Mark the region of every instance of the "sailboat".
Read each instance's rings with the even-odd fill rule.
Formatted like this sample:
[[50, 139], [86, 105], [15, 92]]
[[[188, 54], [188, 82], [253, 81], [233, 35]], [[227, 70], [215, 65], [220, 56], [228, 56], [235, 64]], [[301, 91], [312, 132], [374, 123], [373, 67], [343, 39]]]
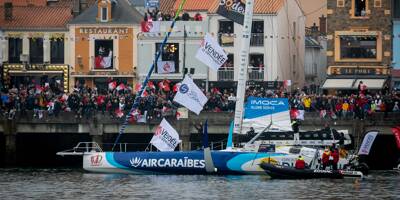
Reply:
[[[278, 148], [273, 144], [260, 143], [255, 147], [253, 139], [244, 148], [235, 148], [233, 144], [233, 134], [241, 134], [244, 109], [244, 96], [247, 74], [248, 51], [250, 42], [251, 26], [254, 0], [247, 0], [244, 18], [241, 55], [241, 63], [239, 67], [239, 73], [235, 114], [235, 120], [230, 126], [227, 149], [219, 151], [212, 151], [205, 141], [203, 145], [203, 150], [197, 151], [144, 152], [118, 152], [110, 151], [104, 152], [97, 143], [87, 142], [79, 143], [76, 147], [70, 150], [59, 152], [56, 154], [61, 156], [70, 155], [79, 155], [83, 156], [83, 168], [89, 172], [106, 173], [154, 174], [214, 174], [229, 175], [258, 174], [266, 175], [266, 173], [259, 165], [263, 162], [273, 163], [292, 167], [299, 154], [304, 156], [306, 162], [312, 167], [317, 168], [318, 150], [313, 148], [304, 147], [292, 147]], [[275, 104], [269, 103], [268, 107], [282, 107], [282, 117], [286, 118], [285, 111], [288, 115], [288, 104], [287, 99], [255, 99], [255, 101], [268, 102], [279, 102]], [[145, 88], [154, 68], [154, 63], [153, 63], [131, 110], [131, 114], [137, 104], [139, 99]], [[173, 29], [175, 23], [174, 19], [155, 59], [158, 60], [162, 49]], [[114, 148], [117, 143], [122, 132], [127, 124], [129, 117], [127, 117], [114, 144]], [[273, 128], [276, 124], [272, 123], [257, 135]], [[179, 15], [186, 0], [183, 0], [175, 18]], [[207, 131], [207, 126], [203, 129]], [[207, 132], [202, 135], [207, 136]], [[289, 126], [288, 130], [292, 130]], [[271, 116], [275, 113], [270, 113]]]

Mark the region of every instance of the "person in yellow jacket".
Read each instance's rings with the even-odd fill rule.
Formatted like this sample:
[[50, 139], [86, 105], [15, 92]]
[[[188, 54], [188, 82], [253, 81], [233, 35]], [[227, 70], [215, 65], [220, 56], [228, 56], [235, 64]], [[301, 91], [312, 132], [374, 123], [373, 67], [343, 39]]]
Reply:
[[304, 106], [306, 111], [310, 111], [311, 103], [311, 98], [307, 96], [307, 97], [304, 98], [303, 101]]
[[347, 118], [347, 116], [349, 109], [349, 103], [347, 101], [343, 101], [345, 102], [342, 104], [343, 117], [346, 118]]

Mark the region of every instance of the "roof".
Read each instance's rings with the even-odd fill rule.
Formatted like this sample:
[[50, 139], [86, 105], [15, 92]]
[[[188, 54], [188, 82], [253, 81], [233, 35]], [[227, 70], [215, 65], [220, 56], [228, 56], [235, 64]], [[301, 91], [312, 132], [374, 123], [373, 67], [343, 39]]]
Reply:
[[4, 3], [8, 2], [12, 2], [13, 6], [46, 6], [47, 4], [47, 0], [0, 0], [0, 5], [4, 6]]
[[[255, 14], [277, 14], [279, 10], [283, 7], [285, 0], [256, 0], [253, 2], [255, 2], [253, 10], [254, 15]], [[213, 4], [210, 7], [208, 11], [210, 12], [208, 13], [216, 13], [218, 8], [219, 0], [214, 0]]]
[[59, 7], [37, 6], [13, 6], [13, 20], [5, 20], [4, 15], [4, 8], [2, 5], [0, 8], [0, 25], [1, 29], [6, 30], [67, 30], [66, 24], [73, 18], [70, 7]]
[[175, 2], [175, 0], [160, 0], [160, 11], [163, 13], [170, 13], [173, 9]]
[[72, 20], [69, 24], [138, 24], [142, 21], [143, 17], [136, 9], [125, 0], [117, 0], [117, 3], [113, 5], [112, 10], [112, 20], [109, 22], [101, 22], [96, 20], [97, 16], [98, 12], [97, 14], [98, 9], [97, 4], [95, 4], [91, 6], [82, 13]]
[[321, 46], [319, 42], [313, 38], [309, 36], [306, 36], [305, 39], [305, 47], [310, 47], [321, 48]]
[[[213, 3], [218, 2], [220, 1], [218, 0], [187, 0], [183, 7], [183, 10], [186, 11], [208, 11], [208, 10]], [[176, 0], [173, 6], [173, 10], [178, 10], [180, 5], [182, 1], [180, 0]]]

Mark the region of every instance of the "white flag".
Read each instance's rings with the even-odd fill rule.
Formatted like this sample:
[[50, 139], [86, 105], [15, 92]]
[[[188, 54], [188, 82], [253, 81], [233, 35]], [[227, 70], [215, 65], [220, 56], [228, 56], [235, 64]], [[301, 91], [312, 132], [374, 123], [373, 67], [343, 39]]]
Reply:
[[173, 100], [174, 101], [184, 106], [198, 115], [200, 115], [199, 114], [203, 108], [204, 104], [206, 103], [208, 99], [207, 98], [203, 93], [197, 86], [189, 76], [186, 76], [182, 83], [181, 84], [178, 91]]
[[175, 129], [164, 119], [163, 119], [161, 123], [157, 128], [150, 143], [158, 149], [158, 150], [163, 151], [173, 151], [176, 147], [181, 141], [180, 139], [179, 141], [179, 136]]
[[212, 69], [216, 71], [226, 62], [228, 58], [227, 55], [215, 39], [213, 38], [207, 33], [204, 38], [201, 42], [199, 50], [197, 51], [196, 58], [208, 66]]
[[158, 69], [157, 73], [162, 74], [171, 73], [175, 73], [175, 62], [173, 61], [163, 61], [159, 60], [157, 63], [157, 69]]
[[378, 131], [369, 131], [365, 136], [363, 140], [362, 144], [359, 150], [358, 155], [368, 155], [369, 153], [373, 143], [378, 133]]

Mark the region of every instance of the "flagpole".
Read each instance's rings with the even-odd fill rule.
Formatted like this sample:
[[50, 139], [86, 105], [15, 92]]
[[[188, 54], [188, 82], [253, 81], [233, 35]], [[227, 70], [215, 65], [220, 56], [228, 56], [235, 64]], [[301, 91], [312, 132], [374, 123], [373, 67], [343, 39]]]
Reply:
[[244, 20], [243, 27], [243, 31], [241, 40], [240, 63], [238, 71], [237, 99], [235, 108], [234, 123], [234, 128], [233, 132], [236, 136], [236, 143], [238, 140], [238, 134], [240, 134], [242, 130], [243, 110], [244, 102], [245, 94], [244, 96], [247, 78], [249, 53], [252, 24], [253, 8], [254, 0], [247, 0], [246, 2]]
[[152, 64], [144, 81], [139, 92], [136, 96], [133, 104], [131, 109], [127, 115], [119, 131], [119, 133], [113, 145], [112, 150], [113, 151], [121, 136], [123, 134], [126, 127], [131, 117], [131, 113], [138, 107], [139, 103], [139, 101], [144, 92], [151, 75], [155, 67], [155, 63], [159, 58], [162, 52], [164, 47], [167, 42], [170, 35], [175, 25], [177, 19], [183, 8], [183, 6], [186, 2], [186, 0], [182, 0], [182, 1], [177, 11], [169, 29], [161, 45], [160, 44], [159, 50], [156, 56], [155, 60]]

